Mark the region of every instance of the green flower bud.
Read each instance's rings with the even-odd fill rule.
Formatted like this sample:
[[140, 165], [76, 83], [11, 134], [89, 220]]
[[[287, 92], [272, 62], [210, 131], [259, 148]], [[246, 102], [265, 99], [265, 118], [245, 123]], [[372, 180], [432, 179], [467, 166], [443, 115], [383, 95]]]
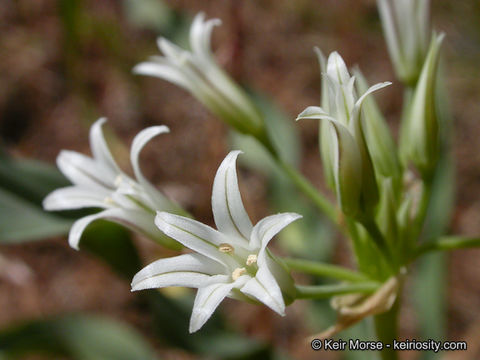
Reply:
[[430, 175], [436, 165], [439, 149], [439, 120], [436, 107], [437, 107], [436, 82], [438, 74], [439, 52], [445, 34], [440, 34], [432, 39], [429, 51], [411, 101], [405, 121], [405, 130], [402, 134], [400, 154], [404, 163], [412, 161], [424, 177]]
[[[324, 162], [325, 174], [328, 183], [335, 188], [337, 198], [343, 213], [348, 216], [358, 219], [372, 218], [373, 209], [378, 202], [378, 190], [373, 166], [364, 131], [364, 120], [362, 114], [362, 105], [367, 96], [371, 93], [390, 84], [386, 83], [377, 84], [366, 90], [362, 96], [358, 98], [355, 91], [355, 77], [351, 77], [343, 60], [337, 52], [333, 52], [329, 57], [323, 77], [323, 86], [322, 103], [327, 109], [319, 107], [308, 107], [296, 119], [319, 119], [324, 120], [321, 129], [321, 154]], [[322, 69], [325, 69], [325, 59], [319, 50], [317, 51]]]
[[414, 85], [418, 79], [427, 50], [430, 35], [429, 30], [430, 26], [429, 17], [429, 0], [377, 0], [378, 7], [387, 44], [388, 49], [394, 68], [397, 78], [407, 85]]

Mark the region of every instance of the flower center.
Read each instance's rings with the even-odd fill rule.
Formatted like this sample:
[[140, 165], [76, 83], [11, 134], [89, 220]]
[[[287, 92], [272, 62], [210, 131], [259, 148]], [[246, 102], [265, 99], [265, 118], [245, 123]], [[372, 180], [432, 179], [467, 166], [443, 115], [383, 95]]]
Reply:
[[233, 281], [235, 281], [241, 276], [247, 272], [246, 268], [242, 267], [243, 268], [237, 268], [233, 271], [231, 276], [232, 276]]
[[256, 263], [257, 261], [257, 255], [253, 254], [249, 254], [247, 258], [246, 263], [247, 266], [251, 266], [251, 265]]

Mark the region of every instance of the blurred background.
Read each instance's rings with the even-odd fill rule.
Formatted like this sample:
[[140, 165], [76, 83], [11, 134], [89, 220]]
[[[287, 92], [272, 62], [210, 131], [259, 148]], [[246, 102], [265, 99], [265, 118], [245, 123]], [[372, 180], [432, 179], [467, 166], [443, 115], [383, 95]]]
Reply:
[[[0, 358], [53, 359], [201, 359], [206, 358], [313, 359], [321, 355], [313, 352], [303, 338], [332, 324], [335, 318], [326, 301], [294, 303], [282, 319], [266, 308], [227, 300], [207, 328], [193, 337], [187, 333], [192, 291], [179, 289], [139, 294], [130, 293], [130, 279], [140, 265], [172, 254], [117, 227], [100, 222], [92, 225], [82, 241], [86, 245], [79, 253], [69, 248], [65, 236], [73, 220], [84, 213], [43, 214], [40, 201], [51, 189], [68, 184], [54, 168], [55, 158], [62, 148], [89, 154], [88, 127], [101, 115], [109, 118], [106, 128], [108, 142], [123, 168], [129, 170], [129, 146], [136, 133], [149, 125], [166, 124], [172, 132], [151, 142], [142, 153], [142, 168], [149, 179], [203, 222], [212, 224], [210, 197], [215, 170], [231, 147], [244, 140], [237, 138], [184, 90], [161, 80], [132, 75], [131, 68], [137, 63], [158, 52], [154, 39], [161, 35], [185, 45], [190, 21], [199, 10], [224, 21], [214, 32], [213, 43], [217, 60], [240, 83], [265, 98], [271, 112], [289, 123], [307, 106], [320, 103], [320, 73], [312, 47], [317, 45], [326, 53], [337, 49], [349, 66], [359, 65], [370, 83], [391, 80], [395, 84], [375, 95], [393, 131], [397, 132], [402, 96], [401, 84], [395, 83], [374, 0], [261, 0], [255, 1], [131, 0], [1, 0], [0, 11]], [[480, 82], [480, 5], [479, 1], [432, 0], [432, 20], [435, 28], [446, 33], [444, 60], [454, 124], [453, 150], [456, 163], [456, 200], [448, 230], [466, 235], [480, 235], [480, 153], [478, 149]], [[406, 282], [406, 303], [401, 315], [402, 337], [467, 340], [468, 352], [447, 354], [447, 359], [474, 359], [480, 357], [480, 250], [462, 250], [446, 257], [431, 256], [443, 266], [428, 268], [428, 260], [413, 269], [418, 280]], [[284, 188], [247, 160], [239, 171], [241, 192], [253, 222], [274, 211], [285, 209], [306, 214], [305, 223], [287, 233], [274, 244], [275, 252], [352, 266], [348, 242], [333, 232], [306, 203], [297, 204], [299, 195]], [[304, 121], [290, 128], [299, 133], [292, 147], [301, 152], [299, 168], [315, 185], [325, 191], [317, 141], [318, 123]], [[371, 326], [367, 320], [340, 337], [372, 337]], [[321, 354], [324, 359], [372, 359], [371, 354], [359, 353]], [[404, 359], [436, 358], [432, 354], [402, 353]], [[309, 283], [311, 279], [297, 276], [298, 282]]]

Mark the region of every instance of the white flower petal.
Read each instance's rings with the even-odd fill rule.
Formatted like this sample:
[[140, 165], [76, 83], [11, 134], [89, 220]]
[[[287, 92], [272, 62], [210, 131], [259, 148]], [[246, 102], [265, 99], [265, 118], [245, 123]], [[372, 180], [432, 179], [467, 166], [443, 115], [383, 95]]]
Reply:
[[43, 201], [43, 207], [45, 210], [52, 211], [84, 208], [93, 207], [106, 208], [105, 199], [109, 194], [109, 191], [102, 189], [94, 191], [76, 186], [71, 186], [69, 187], [62, 188], [52, 191]]
[[216, 226], [222, 233], [249, 240], [252, 228], [252, 223], [245, 210], [239, 190], [235, 164], [236, 166], [236, 160], [241, 151], [232, 151], [225, 158], [217, 171], [214, 182], [212, 193], [212, 209]]
[[161, 37], [157, 39], [157, 44], [159, 48], [168, 60], [172, 61], [172, 63], [179, 67], [181, 67], [187, 58], [191, 58], [191, 54], [187, 51], [178, 46], [170, 41]]
[[163, 79], [181, 87], [188, 90], [190, 89], [190, 84], [186, 79], [184, 74], [174, 65], [167, 59], [159, 57], [156, 57], [154, 62], [143, 62], [137, 65], [132, 69], [135, 74], [157, 77]]
[[321, 107], [313, 106], [309, 106], [297, 116], [296, 121], [306, 119], [323, 119], [333, 121], [337, 121], [336, 119], [331, 116], [327, 113]]
[[364, 100], [367, 96], [376, 91], [388, 86], [392, 84], [393, 83], [386, 81], [388, 82], [384, 82], [376, 84], [372, 86], [359, 98], [355, 104], [354, 111], [359, 111]]
[[193, 52], [195, 54], [204, 62], [209, 62], [213, 61], [211, 49], [211, 34], [214, 27], [221, 25], [221, 19], [212, 19], [205, 21], [205, 13], [198, 13], [191, 25], [190, 34], [190, 45]]
[[218, 248], [220, 244], [229, 242], [223, 234], [208, 226], [197, 221], [184, 217], [164, 212], [158, 212], [154, 222], [158, 228], [168, 236], [176, 240], [185, 246], [197, 252], [226, 266], [234, 267], [236, 262], [227, 254], [220, 252]]
[[70, 231], [68, 240], [71, 247], [79, 251], [79, 243], [82, 235], [87, 226], [92, 222], [99, 219], [105, 219], [120, 223], [128, 227], [133, 230], [143, 233], [155, 239], [155, 233], [157, 230], [153, 224], [153, 216], [149, 216], [148, 214], [137, 211], [118, 208], [112, 208], [100, 212], [96, 214], [84, 217], [76, 221], [73, 225]]
[[149, 127], [143, 130], [136, 135], [131, 145], [130, 158], [135, 175], [137, 179], [142, 181], [147, 182], [144, 177], [140, 169], [139, 162], [139, 156], [141, 151], [146, 144], [153, 138], [161, 134], [168, 133], [170, 129], [166, 126], [162, 125], [163, 126], [155, 126]]
[[217, 263], [202, 255], [193, 253], [158, 260], [150, 264], [137, 273], [132, 280], [132, 291], [134, 291], [151, 288], [158, 288], [172, 286], [194, 287], [196, 288], [204, 286], [213, 275], [221, 273], [225, 269]]
[[326, 74], [327, 60], [320, 48], [316, 47], [314, 47], [314, 51], [316, 54], [319, 62], [321, 77], [321, 105], [324, 110], [329, 111], [329, 100], [327, 75]]
[[166, 126], [154, 126], [145, 129], [136, 135], [132, 143], [130, 157], [134, 173], [141, 186], [146, 190], [152, 199], [150, 199], [157, 208], [153, 210], [165, 210], [169, 207], [170, 203], [160, 192], [155, 189], [142, 173], [139, 164], [139, 156], [142, 149], [151, 139], [160, 134], [168, 133], [170, 129]]
[[266, 217], [257, 223], [253, 229], [250, 241], [250, 249], [265, 249], [271, 239], [286, 226], [302, 217], [301, 215], [294, 213], [282, 213], [273, 215]]
[[263, 303], [279, 314], [283, 316], [285, 315], [285, 305], [280, 287], [268, 268], [268, 266], [260, 266], [254, 278], [250, 279], [240, 290], [241, 292], [254, 298]]
[[345, 106], [350, 112], [353, 108], [355, 104], [355, 99], [357, 98], [355, 88], [355, 76], [352, 76], [349, 81], [346, 87], [342, 87], [343, 92], [344, 90], [345, 102]]
[[110, 194], [110, 198], [107, 200], [117, 207], [130, 210], [141, 211], [146, 211], [145, 206], [140, 204], [136, 200], [136, 191], [128, 187], [128, 185], [123, 185], [114, 192]]
[[111, 170], [112, 173], [119, 173], [120, 170], [115, 162], [107, 145], [103, 134], [102, 125], [106, 122], [106, 118], [100, 118], [91, 126], [90, 131], [90, 135], [89, 137], [91, 150], [94, 158], [96, 160], [104, 167], [108, 166]]
[[109, 168], [100, 166], [96, 161], [89, 157], [77, 152], [62, 150], [57, 157], [57, 165], [61, 172], [74, 184], [101, 190], [107, 188], [113, 189], [114, 185], [113, 184], [117, 175], [110, 170]]
[[217, 307], [230, 292], [234, 288], [242, 285], [247, 280], [248, 276], [243, 276], [231, 283], [214, 283], [198, 289], [198, 291], [195, 300], [190, 321], [189, 332], [192, 333], [198, 331], [206, 322], [211, 316]]
[[327, 64], [327, 74], [339, 84], [342, 85], [346, 85], [350, 79], [350, 75], [344, 61], [337, 51], [333, 51], [329, 56]]
[[401, 47], [399, 41], [397, 26], [394, 19], [394, 14], [392, 13], [392, 9], [389, 5], [389, 0], [377, 0], [378, 7], [385, 36], [388, 49], [390, 53], [391, 58], [394, 63], [396, 68], [404, 66], [403, 62], [404, 60]]
[[340, 122], [345, 125], [349, 123], [349, 119], [352, 108], [349, 108], [348, 105], [349, 101], [345, 99], [349, 98], [354, 101], [352, 94], [347, 94], [345, 90], [345, 85], [339, 85], [335, 83], [332, 89], [332, 93], [335, 95], [332, 98], [334, 106], [332, 107], [333, 111], [332, 115]]

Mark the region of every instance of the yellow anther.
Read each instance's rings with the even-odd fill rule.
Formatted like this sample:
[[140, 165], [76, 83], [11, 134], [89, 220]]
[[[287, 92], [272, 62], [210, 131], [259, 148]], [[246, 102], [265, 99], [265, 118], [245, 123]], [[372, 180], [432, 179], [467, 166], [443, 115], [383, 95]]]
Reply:
[[246, 261], [246, 265], [249, 266], [256, 263], [257, 261], [257, 255], [253, 254], [249, 254]]
[[119, 175], [115, 178], [114, 183], [115, 187], [119, 187], [123, 181], [123, 179], [122, 175]]
[[246, 273], [246, 269], [242, 267], [243, 268], [236, 268], [232, 273], [232, 279], [235, 281], [241, 276]]
[[220, 252], [227, 253], [233, 253], [234, 251], [234, 247], [231, 245], [227, 243], [221, 243], [218, 248]]
[[104, 201], [105, 204], [110, 205], [115, 205], [115, 201], [110, 197], [108, 196], [106, 197], [105, 197], [103, 201]]

